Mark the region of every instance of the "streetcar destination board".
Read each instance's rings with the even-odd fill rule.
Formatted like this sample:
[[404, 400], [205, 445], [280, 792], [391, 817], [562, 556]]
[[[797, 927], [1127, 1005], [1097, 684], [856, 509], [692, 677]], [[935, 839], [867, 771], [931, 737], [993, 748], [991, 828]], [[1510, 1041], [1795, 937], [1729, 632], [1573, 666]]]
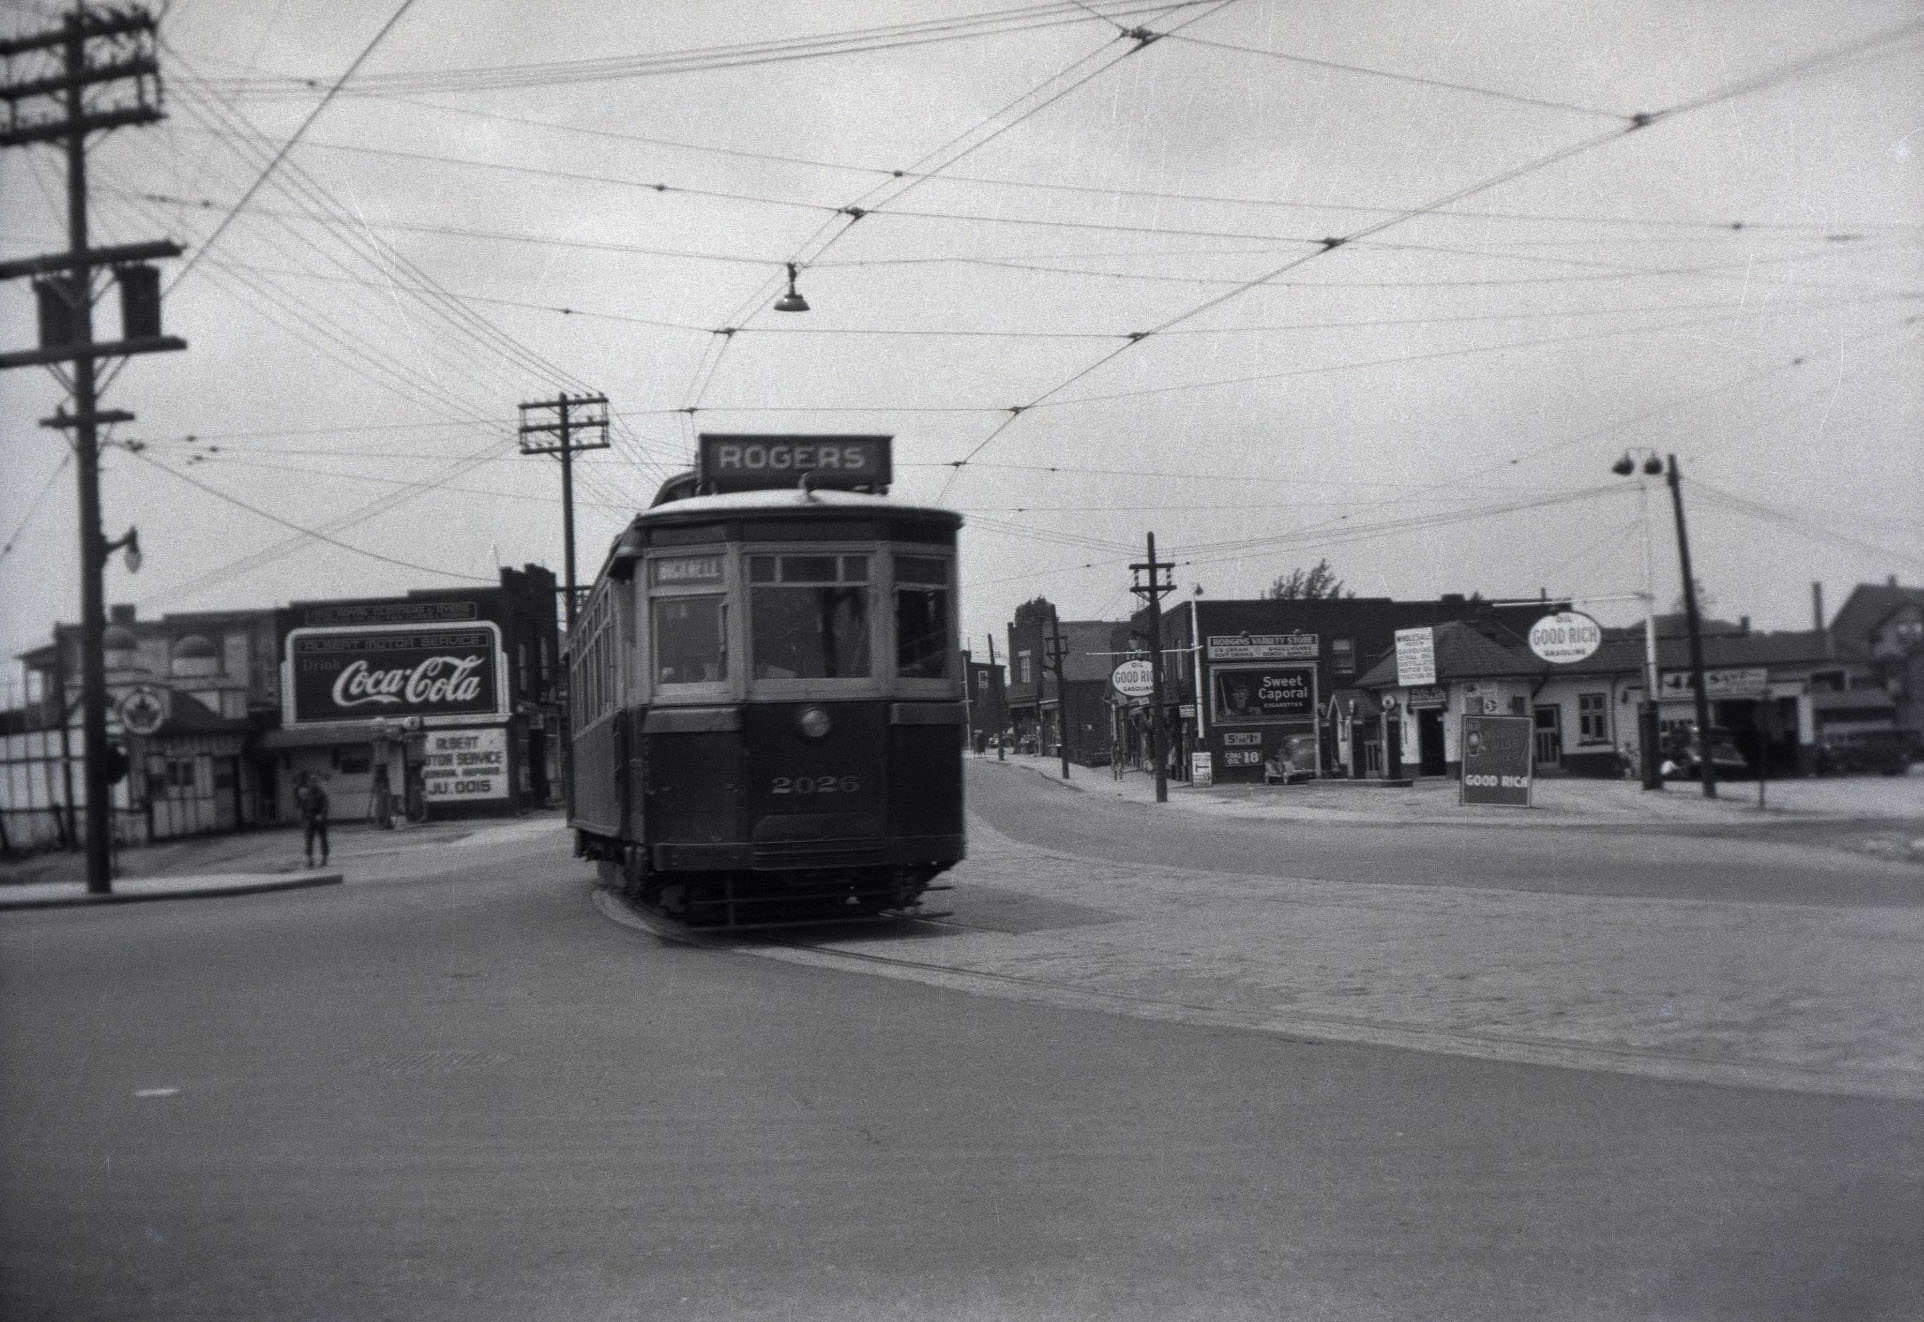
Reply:
[[703, 488], [718, 492], [794, 487], [806, 476], [811, 486], [884, 491], [892, 479], [891, 435], [814, 435], [703, 433], [698, 437], [697, 480]]

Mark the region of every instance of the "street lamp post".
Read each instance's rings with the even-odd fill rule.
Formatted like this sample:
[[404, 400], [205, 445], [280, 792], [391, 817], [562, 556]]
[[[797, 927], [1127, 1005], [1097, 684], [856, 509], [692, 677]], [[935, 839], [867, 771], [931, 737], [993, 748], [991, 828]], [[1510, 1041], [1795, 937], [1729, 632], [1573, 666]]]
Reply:
[[1648, 510], [1649, 498], [1649, 478], [1663, 474], [1663, 462], [1652, 448], [1638, 447], [1636, 453], [1643, 455], [1640, 466], [1628, 451], [1611, 468], [1619, 476], [1638, 475], [1643, 569], [1642, 598], [1645, 616], [1644, 696], [1638, 711], [1638, 735], [1641, 754], [1641, 781], [1644, 790], [1661, 790], [1664, 786], [1659, 745], [1658, 668], [1657, 659], [1652, 549]]
[[1699, 607], [1689, 548], [1681, 488], [1681, 472], [1673, 453], [1667, 457], [1666, 478], [1672, 497], [1683, 585], [1698, 742], [1697, 768], [1704, 798], [1717, 798]]

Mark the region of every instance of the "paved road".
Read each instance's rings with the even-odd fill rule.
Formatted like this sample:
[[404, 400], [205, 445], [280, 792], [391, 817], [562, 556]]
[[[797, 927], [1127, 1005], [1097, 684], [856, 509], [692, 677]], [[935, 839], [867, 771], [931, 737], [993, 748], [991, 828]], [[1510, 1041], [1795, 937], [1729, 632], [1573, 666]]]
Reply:
[[[1751, 839], [1730, 839], [1730, 829], [1586, 827], [1520, 828], [1508, 820], [1488, 830], [1417, 822], [1373, 825], [1193, 814], [1175, 805], [1148, 806], [1082, 791], [1036, 775], [1023, 765], [970, 761], [970, 804], [1006, 836], [1038, 847], [1110, 861], [1276, 876], [1411, 885], [1454, 885], [1573, 895], [1856, 905], [1924, 905], [1924, 866], [1845, 853], [1822, 843], [1849, 828], [1832, 822], [1809, 828], [1791, 822], [1759, 826]], [[1077, 770], [1095, 786], [1107, 779], [1106, 770]]]
[[375, 1319], [942, 1318], [1909, 1319], [1924, 1314], [1924, 1109], [1910, 1103], [1766, 1093], [1483, 1062], [1063, 1010], [658, 943], [599, 916], [581, 868], [552, 847], [469, 854], [459, 872], [220, 902], [0, 917], [0, 1314], [12, 1319]]

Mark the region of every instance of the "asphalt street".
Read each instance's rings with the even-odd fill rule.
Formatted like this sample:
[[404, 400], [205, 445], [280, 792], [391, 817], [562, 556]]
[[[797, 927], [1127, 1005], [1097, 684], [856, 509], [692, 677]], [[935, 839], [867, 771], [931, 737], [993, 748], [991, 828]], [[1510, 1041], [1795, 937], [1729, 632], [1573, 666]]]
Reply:
[[[1465, 1059], [1063, 1009], [662, 942], [602, 917], [582, 868], [550, 837], [461, 854], [447, 849], [344, 887], [205, 902], [0, 915], [0, 1314], [12, 1319], [1300, 1318], [1381, 1319], [1910, 1319], [1924, 1314], [1924, 1110], [1917, 1103], [1748, 1090]], [[1374, 841], [1339, 828], [1310, 847], [1364, 867]], [[1120, 829], [1063, 816], [1057, 849]], [[978, 797], [1002, 830], [1040, 830]]]
[[[1024, 767], [982, 765], [969, 780], [970, 808], [987, 815], [1002, 834], [1040, 848], [1111, 861], [1249, 874], [1402, 885], [1455, 885], [1573, 895], [1849, 905], [1924, 905], [1924, 875], [1916, 865], [1864, 858], [1826, 846], [1826, 839], [1854, 829], [1842, 823], [1761, 822], [1736, 839], [1731, 828], [1658, 830], [1576, 825], [1521, 830], [1502, 818], [1486, 828], [1420, 822], [1323, 824], [1283, 818], [1196, 817], [1081, 791], [1079, 781], [1098, 788], [1110, 778], [1104, 768], [1077, 768], [1069, 785], [1023, 773]], [[1173, 795], [1195, 793], [1177, 784]]]

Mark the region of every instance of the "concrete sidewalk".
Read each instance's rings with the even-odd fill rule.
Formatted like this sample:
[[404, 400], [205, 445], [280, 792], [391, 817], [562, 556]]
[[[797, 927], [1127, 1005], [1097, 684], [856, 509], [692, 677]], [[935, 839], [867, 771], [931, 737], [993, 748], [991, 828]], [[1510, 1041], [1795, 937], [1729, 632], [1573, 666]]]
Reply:
[[[1695, 781], [1672, 782], [1662, 791], [1645, 791], [1637, 781], [1561, 777], [1536, 779], [1530, 809], [1460, 804], [1455, 780], [1425, 777], [1404, 788], [1333, 779], [1288, 785], [1226, 784], [1198, 788], [1177, 780], [1168, 781], [1169, 805], [1188, 811], [1238, 817], [1333, 823], [1402, 823], [1512, 828], [1567, 826], [1642, 826], [1657, 830], [1781, 825], [1874, 820], [1924, 837], [1924, 765], [1903, 777], [1800, 778], [1765, 782], [1765, 809], [1757, 806], [1758, 786], [1754, 779], [1718, 783], [1718, 798], [1706, 799]], [[1146, 772], [1072, 765], [1069, 779], [1063, 783], [1059, 758], [1009, 754], [1006, 762], [1085, 793], [1145, 804], [1154, 802], [1154, 778]], [[998, 760], [985, 754], [972, 759], [985, 764]]]
[[560, 814], [546, 811], [515, 818], [454, 821], [383, 830], [358, 822], [336, 824], [331, 830], [330, 864], [317, 871], [303, 866], [299, 828], [275, 828], [234, 835], [210, 836], [121, 851], [116, 863], [125, 875], [116, 876], [110, 896], [89, 896], [82, 879], [84, 864], [77, 854], [42, 855], [0, 868], [0, 910], [239, 895], [343, 883], [349, 873], [359, 882], [400, 880], [463, 866], [484, 850], [517, 851], [546, 848], [563, 834]]
[[66, 907], [235, 896], [343, 884], [343, 873], [317, 870], [295, 874], [242, 873], [147, 877], [120, 877], [113, 880], [111, 893], [103, 895], [89, 894], [84, 882], [67, 880], [35, 882], [0, 887], [0, 910]]

